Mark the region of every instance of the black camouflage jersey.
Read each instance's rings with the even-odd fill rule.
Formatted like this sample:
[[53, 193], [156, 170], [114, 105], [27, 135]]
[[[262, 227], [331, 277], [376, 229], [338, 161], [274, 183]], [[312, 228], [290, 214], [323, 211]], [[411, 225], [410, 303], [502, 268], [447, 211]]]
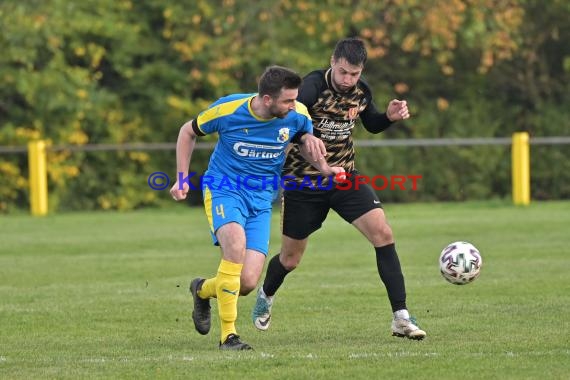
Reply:
[[[341, 166], [348, 172], [354, 171], [355, 167], [354, 159], [355, 155], [352, 133], [359, 115], [363, 125], [369, 132], [378, 133], [389, 127], [391, 123], [385, 113], [379, 113], [373, 103], [371, 91], [366, 83], [361, 78], [352, 90], [346, 93], [339, 93], [335, 91], [331, 83], [331, 69], [313, 71], [304, 78], [297, 100], [306, 105], [313, 122], [313, 134], [324, 142], [328, 154], [327, 159], [329, 166]], [[283, 169], [283, 176], [295, 177], [294, 183], [301, 184], [306, 177], [310, 177], [313, 186], [329, 183], [322, 178], [322, 174], [303, 158], [300, 153], [297, 145], [292, 145]], [[320, 175], [321, 180], [316, 182]]]

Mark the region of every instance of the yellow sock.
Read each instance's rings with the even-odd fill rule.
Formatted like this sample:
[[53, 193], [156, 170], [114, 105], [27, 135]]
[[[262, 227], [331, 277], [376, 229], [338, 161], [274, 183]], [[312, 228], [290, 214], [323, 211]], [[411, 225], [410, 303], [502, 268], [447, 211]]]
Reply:
[[208, 279], [206, 279], [202, 284], [201, 288], [198, 292], [199, 297], [204, 299], [215, 298], [216, 298], [216, 277]]
[[221, 342], [223, 343], [230, 334], [236, 334], [235, 322], [237, 318], [237, 305], [240, 287], [240, 277], [243, 264], [237, 264], [222, 259], [218, 271], [215, 284], [221, 327]]

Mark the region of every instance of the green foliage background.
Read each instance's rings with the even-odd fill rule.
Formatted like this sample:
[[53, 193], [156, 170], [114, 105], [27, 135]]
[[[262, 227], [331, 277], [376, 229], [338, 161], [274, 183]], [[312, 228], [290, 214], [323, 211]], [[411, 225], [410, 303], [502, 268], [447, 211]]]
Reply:
[[[337, 38], [357, 35], [367, 42], [370, 59], [364, 74], [374, 91], [376, 104], [382, 109], [392, 97], [407, 99], [414, 117], [375, 137], [359, 129], [356, 138], [509, 137], [513, 131], [529, 131], [532, 136], [569, 136], [570, 5], [567, 1], [503, 0], [332, 0], [322, 1], [264, 0], [253, 2], [230, 0], [86, 0], [79, 2], [64, 0], [5, 0], [0, 5], [0, 146], [23, 146], [32, 139], [46, 139], [51, 146], [145, 142], [175, 142], [179, 127], [217, 98], [231, 92], [255, 92], [257, 75], [269, 64], [287, 65], [303, 73], [326, 66]], [[366, 174], [423, 174], [419, 192], [382, 192], [383, 201], [484, 199], [510, 196], [510, 153], [507, 147], [363, 148], [356, 165]], [[174, 152], [73, 152], [64, 149], [49, 151], [50, 210], [93, 209], [128, 209], [159, 205], [168, 195], [150, 190], [145, 181], [150, 173], [159, 170], [174, 175]], [[541, 199], [570, 198], [570, 154], [567, 145], [532, 147], [532, 195]], [[0, 154], [0, 213], [28, 207], [27, 159], [24, 154]], [[193, 171], [205, 168], [208, 152], [201, 152], [193, 159]]]

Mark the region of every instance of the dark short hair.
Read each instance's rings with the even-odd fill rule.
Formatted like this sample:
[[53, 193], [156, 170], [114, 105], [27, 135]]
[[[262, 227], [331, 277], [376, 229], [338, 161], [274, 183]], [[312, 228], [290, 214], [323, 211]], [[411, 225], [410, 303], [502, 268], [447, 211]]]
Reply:
[[357, 38], [346, 38], [337, 42], [333, 53], [333, 57], [335, 61], [344, 58], [349, 64], [356, 65], [360, 65], [364, 66], [366, 62], [367, 58], [367, 51], [363, 41]]
[[302, 82], [302, 79], [299, 74], [287, 68], [275, 65], [266, 68], [259, 81], [258, 92], [261, 95], [268, 95], [276, 99], [280, 94], [282, 89], [295, 89], [299, 88]]

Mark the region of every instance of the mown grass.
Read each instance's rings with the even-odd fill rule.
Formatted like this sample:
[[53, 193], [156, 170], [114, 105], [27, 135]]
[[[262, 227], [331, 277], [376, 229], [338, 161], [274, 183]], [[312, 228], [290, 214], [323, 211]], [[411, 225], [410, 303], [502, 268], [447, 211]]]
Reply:
[[[212, 332], [204, 337], [195, 333], [190, 316], [191, 306], [187, 288], [192, 277], [213, 275], [219, 262], [219, 251], [211, 245], [202, 209], [177, 208], [123, 213], [108, 212], [59, 214], [37, 219], [22, 215], [0, 217], [0, 378], [12, 379], [143, 378], [241, 379], [390, 378], [462, 378], [567, 379], [570, 355], [568, 319], [570, 300], [569, 249], [570, 202], [534, 202], [529, 208], [518, 208], [502, 202], [386, 205], [386, 212], [394, 231], [407, 285], [409, 307], [429, 336], [422, 343], [390, 337], [390, 311], [385, 291], [378, 278], [373, 250], [361, 235], [332, 212], [323, 229], [313, 235], [301, 266], [288, 277], [276, 300], [271, 329], [265, 333], [254, 330], [249, 317], [254, 301], [253, 295], [239, 299], [238, 333], [256, 349], [252, 353], [218, 352], [219, 329], [215, 305]], [[468, 240], [480, 248], [484, 261], [481, 278], [468, 286], [453, 286], [442, 279], [436, 267], [440, 249], [455, 240]], [[272, 254], [279, 250], [278, 212], [273, 219]]]

